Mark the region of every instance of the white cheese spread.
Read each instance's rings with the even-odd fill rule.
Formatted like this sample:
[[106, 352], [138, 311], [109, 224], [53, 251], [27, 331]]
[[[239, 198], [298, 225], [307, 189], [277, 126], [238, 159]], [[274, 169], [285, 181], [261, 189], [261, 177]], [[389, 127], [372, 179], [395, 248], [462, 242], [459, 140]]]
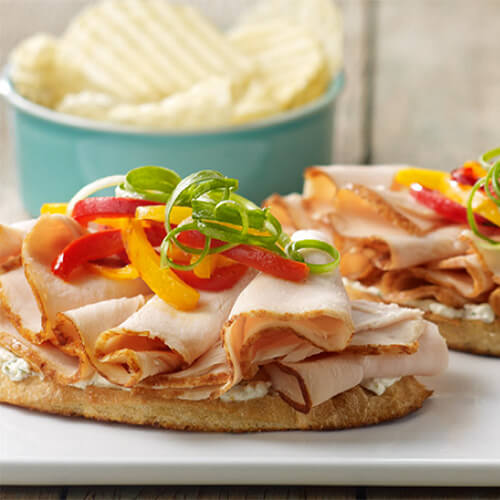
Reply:
[[[232, 388], [226, 393], [221, 396], [220, 399], [225, 402], [229, 402], [244, 401], [264, 397], [268, 393], [271, 383], [263, 381], [256, 381], [246, 384], [237, 385]], [[81, 380], [70, 385], [73, 387], [84, 390], [89, 386], [97, 387], [110, 388], [125, 390], [129, 390], [131, 389], [114, 384], [110, 382], [99, 374], [95, 373], [93, 376], [85, 380]], [[163, 387], [156, 387], [160, 391]]]
[[[460, 319], [481, 321], [485, 323], [491, 323], [495, 321], [496, 317], [494, 311], [488, 303], [474, 304], [466, 304], [461, 308], [454, 308], [430, 299], [418, 300], [411, 301], [404, 305], [415, 307], [425, 311], [428, 311], [441, 316], [452, 319]], [[378, 288], [373, 286], [367, 287], [357, 281], [353, 281], [343, 277], [344, 285], [356, 290], [374, 295], [378, 297], [382, 297], [382, 293]]]
[[78, 381], [69, 385], [76, 388], [82, 389], [82, 390], [89, 386], [120, 389], [125, 390], [130, 390], [130, 389], [114, 384], [110, 382], [105, 378], [98, 373], [96, 371], [93, 376], [87, 379]]
[[220, 396], [221, 401], [226, 402], [235, 402], [244, 401], [261, 398], [267, 395], [272, 383], [264, 381], [254, 381], [247, 384], [240, 384], [233, 387], [227, 392]]
[[28, 363], [23, 359], [17, 356], [3, 347], [0, 347], [0, 371], [4, 374], [11, 380], [16, 382], [21, 381], [31, 376], [38, 374], [32, 370]]
[[360, 385], [366, 389], [374, 393], [379, 396], [383, 395], [387, 388], [388, 388], [401, 379], [401, 376], [396, 378], [374, 378], [363, 380]]
[[496, 317], [494, 311], [488, 303], [476, 304], [465, 304], [463, 308], [454, 308], [442, 304], [432, 300], [417, 300], [407, 304], [435, 314], [452, 319], [456, 319], [477, 320], [486, 323], [490, 323], [494, 322]]
[[344, 277], [343, 282], [344, 286], [348, 286], [354, 290], [366, 293], [379, 297], [383, 296], [381, 292], [376, 286], [366, 286], [358, 281], [351, 280]]

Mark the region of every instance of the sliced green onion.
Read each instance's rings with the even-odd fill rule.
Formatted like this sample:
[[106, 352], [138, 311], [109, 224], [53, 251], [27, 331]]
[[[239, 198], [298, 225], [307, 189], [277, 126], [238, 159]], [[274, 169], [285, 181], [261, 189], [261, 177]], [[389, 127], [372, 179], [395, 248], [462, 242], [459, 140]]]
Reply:
[[166, 203], [174, 190], [181, 180], [180, 176], [175, 172], [166, 168], [155, 166], [143, 166], [134, 169], [128, 172], [125, 178], [125, 182], [119, 187], [123, 190], [147, 200]]
[[478, 161], [486, 170], [490, 169], [492, 165], [491, 161], [496, 158], [500, 156], [500, 147], [489, 151], [480, 156]]
[[[270, 212], [268, 208], [263, 209], [234, 191], [238, 188], [238, 181], [213, 170], [203, 170], [192, 174], [183, 179], [171, 170], [153, 166], [145, 166], [131, 170], [119, 188], [124, 194], [149, 200], [165, 203], [165, 226], [167, 234], [160, 248], [161, 265], [176, 269], [191, 270], [207, 255], [219, 253], [240, 244], [246, 244], [263, 248], [287, 258], [303, 261], [303, 256], [296, 250], [304, 248], [317, 248], [327, 253], [334, 258], [331, 263], [320, 265], [308, 264], [310, 271], [324, 273], [338, 265], [338, 252], [330, 245], [314, 240], [306, 240], [312, 244], [304, 246], [304, 242], [292, 243], [289, 236], [284, 233], [280, 223]], [[188, 230], [197, 230], [205, 236], [205, 245], [203, 250], [188, 247], [178, 240], [178, 234]], [[174, 206], [188, 206], [192, 208], [191, 220], [172, 230], [170, 222], [170, 215]], [[168, 255], [171, 244], [187, 253], [198, 256], [196, 262], [185, 265], [174, 263]], [[212, 239], [224, 241], [225, 245], [210, 249]]]
[[[304, 239], [306, 240], [293, 241], [287, 246], [286, 251], [289, 257], [298, 261], [305, 262], [311, 273], [320, 274], [330, 272], [338, 266], [340, 262], [340, 255], [337, 249], [330, 244], [321, 240], [311, 239]], [[327, 254], [332, 257], [332, 261], [322, 264], [315, 264], [307, 262], [304, 257], [298, 250], [318, 250]]]
[[180, 232], [187, 229], [181, 226], [179, 226], [166, 235], [161, 245], [160, 250], [161, 259], [160, 263], [161, 267], [170, 267], [175, 269], [188, 271], [192, 270], [209, 254], [211, 241], [211, 238], [205, 238], [205, 242], [203, 250], [199, 251], [198, 249], [199, 254], [198, 258], [195, 262], [188, 264], [179, 264], [172, 261], [168, 255], [168, 249], [174, 240], [176, 244], [180, 243], [173, 239]]
[[499, 179], [500, 173], [500, 160], [495, 161], [492, 165], [491, 161], [497, 159], [500, 155], [500, 148], [496, 148], [480, 156], [479, 161], [483, 168], [487, 169], [487, 175], [476, 182], [470, 192], [467, 202], [467, 219], [473, 233], [478, 237], [494, 246], [498, 246], [500, 242], [492, 239], [488, 237], [480, 231], [475, 219], [473, 208], [473, 199], [479, 189], [483, 187], [488, 198], [492, 201], [500, 208], [500, 183]]

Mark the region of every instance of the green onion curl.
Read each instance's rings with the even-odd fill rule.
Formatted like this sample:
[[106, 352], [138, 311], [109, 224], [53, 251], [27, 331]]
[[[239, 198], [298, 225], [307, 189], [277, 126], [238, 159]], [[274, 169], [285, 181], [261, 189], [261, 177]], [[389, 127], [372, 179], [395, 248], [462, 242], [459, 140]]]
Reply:
[[[500, 155], [500, 148], [496, 148], [481, 155], [478, 162], [487, 170], [487, 175], [477, 181], [472, 188], [467, 201], [467, 219], [473, 233], [479, 238], [493, 245], [498, 246], [500, 242], [492, 239], [487, 236], [480, 231], [473, 211], [473, 203], [474, 197], [479, 189], [484, 188], [487, 197], [494, 202], [496, 206], [500, 208], [500, 183], [499, 179], [500, 173], [500, 161], [498, 158]], [[490, 161], [497, 159], [493, 164]]]
[[[339, 263], [339, 253], [332, 245], [313, 239], [295, 242], [284, 232], [278, 219], [270, 213], [269, 208], [262, 208], [235, 192], [238, 187], [238, 181], [213, 170], [201, 170], [182, 179], [174, 171], [154, 166], [146, 166], [130, 170], [120, 188], [127, 194], [144, 199], [165, 203], [165, 227], [167, 234], [160, 247], [161, 266], [181, 270], [191, 270], [208, 255], [221, 253], [240, 244], [256, 246], [270, 251], [284, 257], [306, 263], [312, 273], [323, 273], [333, 270]], [[191, 230], [197, 231], [205, 236], [204, 249], [193, 248], [180, 242], [178, 238], [180, 233]], [[304, 249], [314, 249], [323, 251], [332, 257], [332, 261], [322, 265], [307, 263], [299, 251]], [[170, 223], [171, 210], [176, 206], [192, 207], [192, 216], [174, 229]], [[186, 253], [197, 256], [196, 262], [188, 264], [176, 264], [168, 255], [172, 244]], [[210, 248], [214, 238], [227, 243], [221, 246]]]

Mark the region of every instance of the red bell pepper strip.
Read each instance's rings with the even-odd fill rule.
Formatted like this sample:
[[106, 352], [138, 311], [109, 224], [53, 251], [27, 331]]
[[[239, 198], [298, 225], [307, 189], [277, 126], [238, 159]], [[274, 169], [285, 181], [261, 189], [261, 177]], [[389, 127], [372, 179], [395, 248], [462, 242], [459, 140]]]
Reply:
[[[464, 224], [468, 224], [467, 215], [467, 209], [456, 202], [447, 198], [438, 191], [429, 189], [415, 183], [410, 186], [409, 191], [416, 201], [430, 208], [447, 220], [455, 223]], [[492, 223], [481, 215], [475, 214], [476, 223], [483, 227], [496, 228], [496, 226], [492, 226]]]
[[[116, 255], [126, 264], [129, 262], [122, 239], [122, 233], [120, 229], [111, 229], [87, 234], [69, 243], [57, 257], [52, 266], [53, 273], [63, 279], [68, 280], [72, 272], [80, 266], [88, 262], [98, 261]], [[149, 227], [145, 228], [145, 232], [152, 246], [159, 246], [163, 240], [166, 234], [163, 224], [152, 223]]]
[[[475, 166], [474, 164], [466, 165], [452, 171], [450, 177], [461, 185], [472, 186], [480, 179], [486, 175], [486, 171], [479, 166]], [[492, 196], [497, 197], [490, 183], [489, 185], [489, 189]], [[479, 189], [485, 194], [485, 186], [483, 186]]]
[[297, 282], [304, 281], [307, 277], [309, 273], [309, 268], [306, 263], [285, 258], [271, 251], [258, 247], [242, 244], [221, 253], [224, 256], [270, 275], [283, 279]]
[[80, 266], [90, 261], [97, 260], [114, 255], [121, 252], [124, 248], [120, 229], [112, 229], [94, 233], [87, 234], [69, 243], [57, 257], [52, 266], [53, 273], [65, 280], [68, 280], [72, 272]]
[[459, 184], [469, 186], [473, 186], [477, 181], [480, 177], [476, 175], [472, 167], [463, 166], [459, 168], [452, 171], [450, 175], [452, 179], [459, 183]]
[[[305, 263], [286, 258], [263, 248], [244, 244], [241, 244], [220, 253], [224, 256], [270, 275], [283, 279], [296, 282], [305, 280], [309, 273], [309, 268]], [[189, 247], [200, 249], [204, 248], [205, 236], [196, 230], [190, 230], [179, 233], [178, 238], [179, 242]], [[211, 242], [211, 248], [216, 248], [226, 244], [219, 240], [213, 239]]]
[[483, 177], [487, 174], [487, 170], [478, 163], [473, 161], [471, 162], [467, 162], [462, 166], [452, 171], [450, 175], [450, 178], [455, 181], [462, 185], [469, 186], [473, 186], [479, 179]]
[[159, 246], [162, 242], [166, 235], [165, 224], [152, 221], [144, 229], [151, 245], [155, 247]]
[[161, 205], [161, 203], [147, 200], [130, 198], [110, 197], [93, 197], [78, 201], [73, 209], [72, 216], [76, 221], [85, 226], [91, 221], [100, 218], [134, 217], [136, 209], [140, 206], [157, 205]]
[[220, 291], [232, 288], [241, 278], [245, 273], [248, 268], [242, 264], [234, 264], [229, 266], [217, 268], [213, 271], [211, 277], [206, 279], [197, 277], [193, 271], [189, 271], [172, 269], [174, 273], [188, 285], [196, 289], [207, 291]]

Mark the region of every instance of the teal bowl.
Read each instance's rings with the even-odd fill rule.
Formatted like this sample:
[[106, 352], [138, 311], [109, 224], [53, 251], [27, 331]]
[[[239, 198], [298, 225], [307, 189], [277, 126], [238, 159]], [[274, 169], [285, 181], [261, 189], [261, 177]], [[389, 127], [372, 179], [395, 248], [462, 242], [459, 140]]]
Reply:
[[0, 82], [0, 89], [8, 105], [9, 119], [22, 199], [25, 207], [31, 215], [37, 215], [42, 203], [67, 201], [82, 186], [101, 177], [124, 173], [139, 165], [161, 165], [176, 170], [182, 177], [201, 169], [213, 169], [240, 180], [239, 192], [258, 203], [274, 192], [283, 194], [301, 190], [303, 169], [310, 165], [331, 163], [332, 155], [333, 123], [335, 100], [343, 85], [344, 78], [342, 73], [337, 76], [324, 95], [307, 105], [251, 124], [210, 130], [173, 132], [153, 132], [130, 127], [123, 127], [88, 120], [52, 111], [25, 99], [16, 92], [11, 83], [6, 68]]

